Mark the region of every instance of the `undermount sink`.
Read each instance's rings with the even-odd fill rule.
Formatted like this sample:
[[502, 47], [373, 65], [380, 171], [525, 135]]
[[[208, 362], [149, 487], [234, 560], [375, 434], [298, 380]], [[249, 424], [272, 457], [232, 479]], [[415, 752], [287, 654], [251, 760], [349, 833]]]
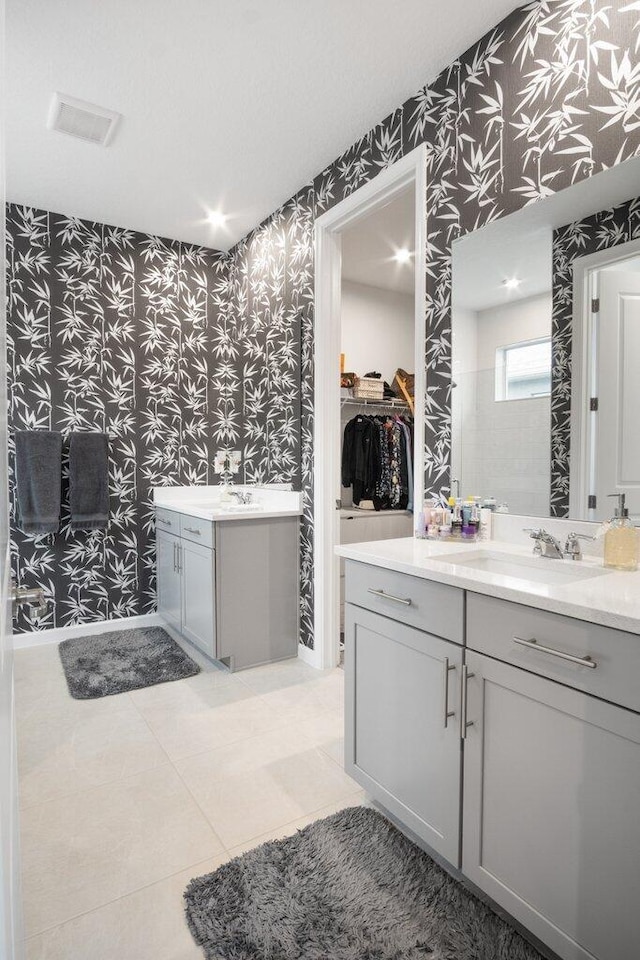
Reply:
[[235, 513], [242, 512], [260, 511], [264, 508], [260, 502], [253, 502], [246, 504], [233, 501], [231, 502], [222, 502], [219, 500], [210, 500], [192, 504], [200, 509], [225, 512], [231, 512]]
[[580, 561], [570, 561], [540, 557], [526, 557], [480, 551], [456, 554], [440, 558], [444, 562], [492, 574], [547, 584], [551, 586], [574, 583], [600, 576], [607, 572], [603, 569], [580, 565]]
[[263, 506], [259, 503], [248, 503], [250, 504], [236, 503], [228, 504], [218, 504], [216, 508], [224, 512], [234, 512], [232, 513], [243, 512], [260, 511]]

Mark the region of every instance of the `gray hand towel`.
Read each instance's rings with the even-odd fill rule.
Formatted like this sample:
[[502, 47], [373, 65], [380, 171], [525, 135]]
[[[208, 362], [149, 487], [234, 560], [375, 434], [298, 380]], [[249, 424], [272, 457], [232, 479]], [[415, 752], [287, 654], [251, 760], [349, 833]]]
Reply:
[[43, 431], [15, 431], [16, 494], [16, 518], [19, 526], [24, 532], [32, 534], [45, 534], [57, 532], [59, 528], [61, 497], [61, 467], [62, 437], [59, 432]]
[[70, 434], [69, 468], [71, 528], [75, 530], [102, 529], [108, 527], [109, 503], [108, 474], [108, 438], [106, 434], [98, 433], [74, 433]]

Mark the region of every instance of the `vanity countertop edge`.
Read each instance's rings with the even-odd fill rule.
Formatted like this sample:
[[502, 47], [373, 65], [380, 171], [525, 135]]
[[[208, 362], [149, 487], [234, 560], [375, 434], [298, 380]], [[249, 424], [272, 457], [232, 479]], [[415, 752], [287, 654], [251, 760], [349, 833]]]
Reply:
[[154, 507], [197, 518], [216, 522], [245, 521], [301, 516], [302, 512], [302, 496], [299, 492], [267, 485], [263, 486], [243, 485], [233, 486], [235, 490], [250, 491], [255, 498], [255, 502], [260, 505], [259, 509], [234, 509], [232, 505], [223, 508], [215, 502], [221, 497], [221, 486], [203, 486], [189, 487], [161, 487], [153, 488]]
[[[640, 635], [640, 572], [606, 571], [603, 575], [575, 583], [552, 586], [505, 575], [470, 569], [449, 561], [447, 556], [458, 555], [466, 549], [497, 552], [506, 557], [531, 557], [531, 550], [514, 544], [496, 541], [470, 544], [451, 544], [408, 538], [341, 545], [335, 548], [336, 554], [343, 558], [433, 581], [573, 618]], [[538, 558], [541, 564], [571, 564], [575, 562], [602, 569], [602, 563], [592, 559], [579, 561]]]

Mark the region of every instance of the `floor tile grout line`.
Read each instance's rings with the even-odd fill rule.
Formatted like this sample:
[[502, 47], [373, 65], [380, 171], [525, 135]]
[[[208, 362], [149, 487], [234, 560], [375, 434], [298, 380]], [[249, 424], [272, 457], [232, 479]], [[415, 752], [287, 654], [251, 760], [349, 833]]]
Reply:
[[[222, 855], [217, 855], [212, 857], [208, 857], [178, 870], [135, 888], [87, 910], [82, 911], [62, 921], [23, 938], [25, 943], [56, 930], [85, 916], [96, 913], [105, 908], [135, 895], [156, 885], [167, 881], [184, 872], [189, 872], [213, 860], [221, 859]], [[219, 866], [227, 862], [223, 859]], [[223, 853], [227, 854], [229, 851], [225, 849]]]

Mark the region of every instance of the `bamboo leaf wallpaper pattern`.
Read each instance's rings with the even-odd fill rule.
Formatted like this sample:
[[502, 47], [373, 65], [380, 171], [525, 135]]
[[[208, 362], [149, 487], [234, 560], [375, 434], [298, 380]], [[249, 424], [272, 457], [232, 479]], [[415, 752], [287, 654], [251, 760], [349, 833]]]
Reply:
[[[153, 609], [153, 532], [147, 492], [153, 483], [206, 482], [214, 448], [242, 448], [247, 480], [291, 481], [303, 490], [304, 514], [301, 526], [301, 640], [313, 647], [313, 226], [315, 218], [423, 142], [427, 152], [427, 189], [426, 490], [446, 494], [449, 485], [451, 358], [451, 245], [454, 238], [640, 153], [640, 21], [636, 4], [590, 0], [534, 0], [513, 13], [441, 74], [360, 139], [225, 256], [181, 244], [12, 206], [8, 214], [12, 425], [109, 429], [113, 436], [112, 501], [114, 521], [107, 533], [81, 537], [64, 529], [57, 542], [30, 540], [14, 530], [14, 560], [25, 583], [43, 580], [57, 599], [55, 623], [81, 622]], [[556, 425], [568, 414], [556, 405]]]
[[[248, 285], [244, 269], [235, 270], [228, 259], [217, 252], [12, 204], [7, 208], [10, 395], [11, 428], [105, 431], [110, 435], [110, 523], [107, 531], [71, 532], [66, 502], [58, 536], [28, 536], [12, 525], [12, 559], [15, 576], [24, 584], [42, 583], [54, 604], [40, 627], [62, 626], [141, 614], [155, 610], [155, 536], [150, 490], [155, 485], [213, 483], [212, 465], [216, 449], [238, 447], [244, 452], [244, 480], [300, 483], [300, 305], [283, 306], [285, 251], [241, 310], [242, 288]], [[254, 258], [248, 265], [254, 276], [265, 269], [265, 262]], [[17, 629], [31, 629], [33, 625], [21, 618]], [[300, 242], [294, 226], [291, 242]]]

